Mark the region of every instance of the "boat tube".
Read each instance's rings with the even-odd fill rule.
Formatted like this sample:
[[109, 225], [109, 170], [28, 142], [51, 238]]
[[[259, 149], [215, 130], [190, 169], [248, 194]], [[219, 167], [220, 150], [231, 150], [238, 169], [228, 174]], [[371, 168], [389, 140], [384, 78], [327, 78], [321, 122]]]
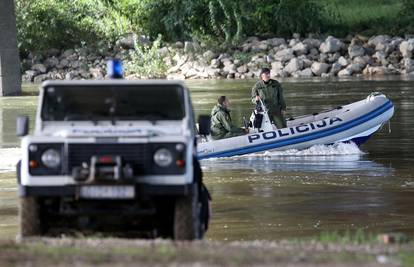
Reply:
[[370, 94], [367, 98], [347, 105], [337, 107], [333, 109], [312, 114], [288, 119], [286, 128], [277, 129], [273, 124], [271, 129], [264, 127], [263, 130], [255, 128], [250, 129], [250, 133], [245, 135], [229, 138], [217, 140], [210, 140], [199, 143], [197, 151], [199, 159], [203, 159], [219, 157], [229, 157], [253, 153], [258, 153], [268, 151], [295, 149], [299, 150], [308, 148], [314, 145], [327, 145], [342, 142], [353, 142], [360, 146], [363, 143], [385, 123], [393, 116], [394, 110], [393, 104], [385, 95], [376, 92]]

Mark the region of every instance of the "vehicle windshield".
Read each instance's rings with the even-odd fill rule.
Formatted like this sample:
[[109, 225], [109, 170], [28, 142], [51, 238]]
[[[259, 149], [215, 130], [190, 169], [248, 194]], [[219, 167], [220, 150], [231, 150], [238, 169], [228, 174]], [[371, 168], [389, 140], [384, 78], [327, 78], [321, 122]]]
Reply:
[[111, 85], [51, 85], [45, 89], [41, 116], [43, 121], [82, 121], [123, 120], [180, 120], [184, 118], [185, 114], [185, 110], [183, 98], [183, 88], [178, 85], [119, 85], [115, 86]]

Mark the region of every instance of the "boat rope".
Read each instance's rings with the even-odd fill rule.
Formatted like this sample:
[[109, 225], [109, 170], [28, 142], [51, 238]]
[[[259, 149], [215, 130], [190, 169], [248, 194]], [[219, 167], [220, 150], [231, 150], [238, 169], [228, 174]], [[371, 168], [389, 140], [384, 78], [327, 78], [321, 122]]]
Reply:
[[391, 131], [391, 124], [389, 119], [388, 124], [388, 132], [390, 135]]

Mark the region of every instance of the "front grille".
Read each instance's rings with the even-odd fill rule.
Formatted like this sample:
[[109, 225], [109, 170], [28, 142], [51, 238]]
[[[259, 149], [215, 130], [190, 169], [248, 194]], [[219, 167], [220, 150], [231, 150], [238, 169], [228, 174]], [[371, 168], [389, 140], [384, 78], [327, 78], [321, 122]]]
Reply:
[[82, 163], [86, 163], [90, 165], [92, 155], [93, 156], [105, 156], [107, 155], [120, 156], [122, 160], [122, 165], [130, 164], [134, 170], [134, 174], [142, 174], [146, 172], [145, 169], [149, 167], [151, 163], [151, 158], [148, 156], [152, 154], [148, 145], [149, 144], [68, 144], [68, 167], [69, 173], [71, 172], [73, 167], [82, 166]]

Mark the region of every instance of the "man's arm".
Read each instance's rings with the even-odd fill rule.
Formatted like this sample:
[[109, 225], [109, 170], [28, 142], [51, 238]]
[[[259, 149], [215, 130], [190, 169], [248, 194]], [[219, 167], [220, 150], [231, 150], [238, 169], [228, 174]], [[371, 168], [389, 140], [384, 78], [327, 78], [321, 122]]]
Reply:
[[242, 129], [234, 126], [228, 116], [224, 115], [225, 114], [220, 114], [220, 121], [222, 125], [226, 130], [227, 131], [231, 133], [240, 133], [245, 132]]

